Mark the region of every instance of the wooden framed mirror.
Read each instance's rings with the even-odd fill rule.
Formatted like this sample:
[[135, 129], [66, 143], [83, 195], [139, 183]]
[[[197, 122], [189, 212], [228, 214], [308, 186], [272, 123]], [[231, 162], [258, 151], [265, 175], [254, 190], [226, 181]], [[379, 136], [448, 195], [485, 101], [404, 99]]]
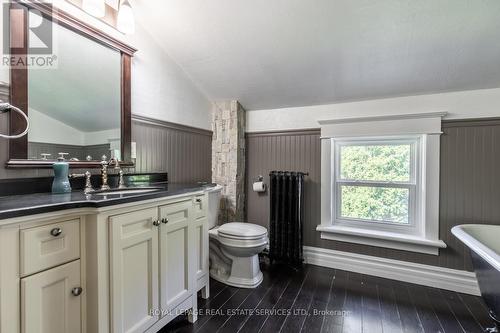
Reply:
[[[34, 42], [31, 38], [38, 38], [33, 33], [33, 20], [39, 21], [38, 25], [50, 24], [52, 36], [58, 36], [51, 42], [52, 58], [57, 61], [56, 68], [48, 66], [11, 66], [10, 103], [18, 107], [28, 115], [31, 123], [30, 132], [22, 138], [10, 140], [8, 168], [50, 168], [59, 153], [68, 153], [70, 167], [81, 168], [100, 167], [101, 156], [114, 157], [120, 160], [122, 166], [133, 166], [131, 155], [131, 61], [136, 49], [47, 3], [35, 1], [13, 1], [10, 6], [10, 39], [16, 38], [16, 42], [11, 44], [11, 55], [25, 59], [29, 63]], [[10, 133], [14, 134], [24, 130], [25, 122], [21, 116], [11, 113], [10, 118]]]

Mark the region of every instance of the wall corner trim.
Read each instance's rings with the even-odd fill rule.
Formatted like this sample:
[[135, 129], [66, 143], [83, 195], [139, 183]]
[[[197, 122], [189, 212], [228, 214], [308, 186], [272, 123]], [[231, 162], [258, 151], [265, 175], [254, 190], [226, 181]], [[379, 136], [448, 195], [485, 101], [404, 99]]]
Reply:
[[468, 294], [479, 296], [480, 294], [479, 288], [475, 273], [471, 272], [409, 262], [364, 255], [315, 247], [303, 246], [305, 263], [331, 268], [355, 272], [385, 278], [453, 291]]

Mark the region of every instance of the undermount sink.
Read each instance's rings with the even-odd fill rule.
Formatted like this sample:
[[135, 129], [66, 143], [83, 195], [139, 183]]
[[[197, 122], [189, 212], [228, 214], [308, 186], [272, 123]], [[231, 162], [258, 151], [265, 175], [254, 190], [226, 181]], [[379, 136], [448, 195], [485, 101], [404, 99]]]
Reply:
[[105, 190], [101, 190], [90, 193], [93, 195], [103, 196], [112, 195], [136, 194], [146, 193], [160, 190], [163, 188], [159, 187], [140, 187], [136, 188], [115, 189]]

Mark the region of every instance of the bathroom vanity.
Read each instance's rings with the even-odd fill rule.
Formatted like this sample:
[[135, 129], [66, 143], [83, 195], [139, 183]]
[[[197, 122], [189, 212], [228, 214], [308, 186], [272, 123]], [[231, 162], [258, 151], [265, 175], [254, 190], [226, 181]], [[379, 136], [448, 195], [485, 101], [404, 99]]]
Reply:
[[177, 316], [190, 309], [189, 320], [196, 321], [197, 291], [204, 288], [204, 295], [208, 295], [208, 245], [207, 200], [204, 188], [198, 185], [166, 185], [160, 190], [133, 194], [86, 195], [77, 191], [67, 195], [38, 194], [2, 197], [0, 201], [0, 333], [35, 332], [93, 332], [155, 332]]

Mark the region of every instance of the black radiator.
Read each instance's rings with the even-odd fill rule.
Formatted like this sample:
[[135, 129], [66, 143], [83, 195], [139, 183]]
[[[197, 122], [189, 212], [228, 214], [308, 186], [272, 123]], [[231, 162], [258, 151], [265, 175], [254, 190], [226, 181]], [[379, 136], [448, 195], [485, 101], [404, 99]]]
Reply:
[[303, 261], [303, 253], [302, 248], [303, 244], [302, 233], [303, 218], [304, 196], [304, 178], [306, 174], [299, 172], [277, 171], [270, 172], [270, 221], [269, 240], [270, 244], [269, 255], [270, 260], [285, 263], [294, 266], [301, 266]]

